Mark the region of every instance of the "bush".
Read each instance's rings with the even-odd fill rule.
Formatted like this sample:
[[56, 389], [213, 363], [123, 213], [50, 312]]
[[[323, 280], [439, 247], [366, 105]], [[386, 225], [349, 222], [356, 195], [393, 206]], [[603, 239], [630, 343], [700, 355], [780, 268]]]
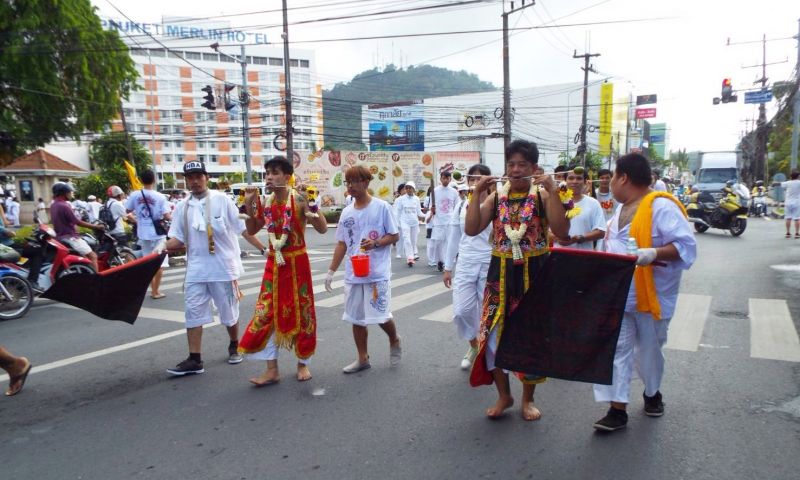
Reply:
[[337, 224], [339, 220], [341, 213], [341, 211], [324, 211], [326, 212], [322, 212], [322, 213], [326, 219], [327, 223], [332, 224]]

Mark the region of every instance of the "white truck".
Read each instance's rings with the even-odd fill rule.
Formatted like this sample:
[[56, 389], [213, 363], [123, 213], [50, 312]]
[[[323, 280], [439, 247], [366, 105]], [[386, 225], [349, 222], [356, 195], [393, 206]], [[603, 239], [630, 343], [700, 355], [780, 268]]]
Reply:
[[692, 152], [689, 156], [689, 168], [695, 179], [694, 184], [700, 191], [707, 191], [716, 197], [721, 195], [721, 190], [730, 179], [737, 184], [740, 178], [741, 156], [737, 151], [728, 151], [726, 152]]

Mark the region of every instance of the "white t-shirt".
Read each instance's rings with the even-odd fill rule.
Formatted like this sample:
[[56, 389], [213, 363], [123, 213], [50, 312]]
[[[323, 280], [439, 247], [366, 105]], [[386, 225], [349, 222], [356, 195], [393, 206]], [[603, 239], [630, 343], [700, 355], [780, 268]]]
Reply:
[[610, 220], [614, 215], [618, 203], [610, 190], [607, 193], [603, 193], [596, 189], [595, 195], [603, 211], [606, 221]]
[[472, 265], [490, 261], [492, 248], [489, 239], [493, 227], [491, 222], [481, 233], [475, 236], [465, 235], [465, 223], [466, 213], [469, 201], [465, 199], [459, 201], [452, 215], [453, 220], [448, 228], [447, 241], [445, 249], [444, 270], [452, 271], [456, 263], [456, 257]]
[[122, 219], [127, 213], [125, 208], [122, 203], [118, 200], [112, 198], [107, 201], [107, 207], [114, 219], [114, 224], [109, 233], [114, 234], [124, 234], [125, 232], [124, 225]]
[[356, 209], [354, 203], [345, 207], [341, 214], [336, 233], [336, 240], [345, 243], [347, 247], [347, 253], [345, 261], [345, 283], [355, 284], [370, 283], [389, 280], [391, 276], [391, 250], [389, 245], [365, 252], [370, 256], [370, 266], [369, 277], [355, 277], [349, 256], [360, 254], [361, 239], [377, 240], [387, 234], [398, 234], [398, 229], [392, 214], [391, 208], [387, 202], [374, 197], [364, 209]]
[[800, 180], [789, 180], [791, 181], [781, 182], [782, 187], [786, 189], [785, 201], [788, 202], [796, 203], [800, 202]]
[[667, 191], [666, 184], [661, 180], [659, 179], [654, 183], [653, 188], [656, 191]]
[[[599, 202], [594, 198], [584, 195], [580, 201], [575, 203], [575, 208], [580, 208], [580, 212], [577, 216], [570, 219], [570, 225], [569, 234], [571, 237], [581, 235], [585, 235], [594, 230], [606, 231], [606, 220]], [[585, 241], [582, 243], [574, 243], [566, 248], [589, 250], [595, 249], [592, 241]]]
[[434, 226], [442, 226], [450, 224], [450, 217], [459, 199], [458, 193], [453, 187], [440, 185], [434, 189], [435, 207], [435, 213], [432, 220]]
[[[152, 190], [144, 190], [144, 194], [147, 199], [146, 205], [140, 189], [131, 193], [126, 202], [125, 207], [128, 210], [134, 212], [137, 218], [137, 235], [140, 239], [149, 240], [158, 240], [165, 237], [156, 234], [150, 214], [151, 211], [153, 216], [157, 220], [163, 218], [164, 214], [172, 211], [165, 198], [162, 194]], [[147, 204], [151, 209], [148, 211]]]
[[[238, 237], [243, 230], [238, 217], [238, 210], [232, 201], [220, 192], [209, 190], [207, 196], [200, 201], [191, 196], [178, 204], [169, 231], [169, 237], [178, 239], [186, 245], [188, 241], [186, 283], [229, 281], [237, 279], [243, 272], [238, 241]], [[207, 220], [205, 203], [210, 201], [210, 220], [213, 232], [214, 254], [209, 253], [206, 225]]]
[[[656, 266], [652, 267], [657, 296], [661, 306], [661, 319], [669, 319], [673, 316], [678, 294], [682, 272], [689, 269], [696, 259], [696, 242], [692, 228], [677, 205], [667, 198], [656, 198], [653, 203], [652, 238], [652, 247], [655, 248], [671, 244], [675, 246], [680, 256], [679, 260], [664, 262], [666, 266]], [[630, 228], [630, 224], [626, 225], [620, 232], [618, 228], [620, 208], [616, 212], [609, 225], [609, 229], [606, 238], [606, 250], [611, 253], [626, 254]], [[636, 297], [635, 280], [632, 280], [628, 296], [625, 311], [630, 312], [636, 312]]]
[[423, 217], [420, 200], [415, 194], [410, 196], [405, 194], [395, 199], [395, 210], [397, 214], [398, 223], [411, 226], [419, 225], [419, 217]]
[[99, 201], [94, 200], [87, 203], [89, 210], [89, 214], [90, 222], [94, 222], [98, 220], [99, 211], [102, 205]]

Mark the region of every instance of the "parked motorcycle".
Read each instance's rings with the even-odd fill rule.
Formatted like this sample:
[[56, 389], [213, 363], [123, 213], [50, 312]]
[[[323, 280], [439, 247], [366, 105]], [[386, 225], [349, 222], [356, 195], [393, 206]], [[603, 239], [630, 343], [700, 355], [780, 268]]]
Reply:
[[687, 210], [689, 220], [693, 222], [696, 231], [702, 233], [711, 228], [716, 228], [730, 231], [733, 236], [740, 236], [746, 230], [748, 207], [740, 204], [739, 197], [731, 188], [727, 187], [723, 189], [723, 196], [717, 203], [710, 192], [697, 192], [692, 194]]
[[26, 272], [22, 273], [15, 263], [20, 260], [20, 254], [14, 250], [8, 249], [0, 253], [0, 321], [5, 320], [17, 319], [25, 315], [30, 309], [34, 299], [34, 291], [30, 283], [26, 278]]
[[132, 249], [127, 246], [127, 242], [115, 237], [107, 232], [105, 231], [99, 233], [99, 238], [89, 233], [84, 233], [81, 236], [97, 254], [98, 260], [98, 270], [101, 272], [137, 259]]

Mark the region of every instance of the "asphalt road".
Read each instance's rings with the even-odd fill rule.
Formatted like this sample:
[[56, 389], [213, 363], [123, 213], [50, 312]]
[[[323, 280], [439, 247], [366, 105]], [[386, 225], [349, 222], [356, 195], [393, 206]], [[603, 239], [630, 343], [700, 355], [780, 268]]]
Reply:
[[[606, 407], [593, 401], [591, 385], [552, 380], [538, 388], [536, 400], [544, 415], [539, 422], [525, 423], [515, 408], [502, 420], [488, 421], [483, 412], [495, 399], [494, 387], [470, 388], [458, 365], [465, 349], [446, 313], [451, 297], [441, 286], [439, 275], [422, 263], [410, 270], [396, 259], [393, 295], [395, 316], [404, 346], [404, 359], [396, 369], [389, 366], [387, 338], [379, 328], [370, 329], [371, 370], [344, 376], [340, 369], [356, 357], [349, 326], [341, 320], [341, 287], [332, 295], [317, 288], [318, 348], [310, 367], [315, 378], [302, 384], [293, 380], [294, 360], [289, 352], [281, 353], [282, 382], [269, 388], [253, 389], [246, 380], [264, 366], [250, 361], [234, 366], [226, 364], [227, 336], [219, 325], [204, 331], [205, 375], [170, 380], [164, 370], [186, 357], [179, 268], [167, 272], [167, 299], [145, 301], [143, 315], [134, 326], [101, 320], [76, 310], [40, 301], [24, 319], [0, 322], [0, 343], [41, 367], [32, 373], [22, 395], [0, 399], [0, 478], [29, 479], [115, 479], [120, 478], [185, 479], [515, 478], [702, 479], [735, 478], [796, 479], [800, 467], [800, 360], [762, 358], [785, 355], [780, 339], [751, 338], [751, 323], [780, 315], [782, 305], [787, 305], [795, 330], [800, 329], [800, 240], [784, 240], [782, 222], [756, 219], [740, 239], [715, 230], [698, 236], [699, 260], [681, 283], [681, 302], [692, 306], [671, 327], [680, 344], [667, 350], [667, 375], [662, 389], [667, 413], [657, 420], [643, 415], [638, 397], [642, 384], [634, 382], [628, 429], [608, 435], [595, 433], [591, 424], [604, 414]], [[333, 246], [333, 231], [324, 236], [308, 234], [317, 285], [322, 283]], [[245, 288], [257, 288], [262, 263], [256, 257], [246, 260]], [[257, 294], [249, 293], [242, 302], [242, 322], [248, 322]], [[517, 398], [522, 387], [515, 380], [512, 387]], [[685, 332], [697, 329], [697, 339]]]

